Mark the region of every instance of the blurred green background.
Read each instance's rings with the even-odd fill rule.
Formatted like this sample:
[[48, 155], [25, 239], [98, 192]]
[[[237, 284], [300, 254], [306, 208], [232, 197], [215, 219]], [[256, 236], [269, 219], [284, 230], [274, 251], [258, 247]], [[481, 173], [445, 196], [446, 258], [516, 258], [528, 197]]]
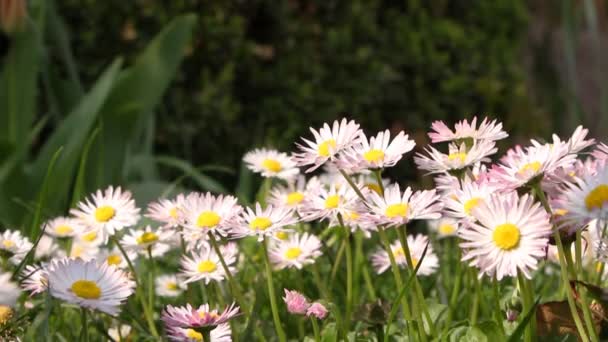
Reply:
[[[133, 189], [141, 202], [184, 186], [201, 190], [237, 192], [245, 202], [252, 197], [257, 179], [241, 168], [241, 156], [255, 146], [269, 146], [292, 152], [295, 142], [313, 126], [344, 116], [358, 120], [369, 134], [387, 128], [406, 131], [422, 146], [427, 142], [426, 134], [433, 120], [455, 121], [475, 115], [499, 118], [512, 137], [506, 144], [524, 143], [532, 136], [550, 137], [552, 132], [568, 135], [578, 123], [590, 127], [593, 136], [604, 139], [608, 122], [604, 53], [602, 47], [606, 38], [606, 8], [603, 1], [586, 0], [534, 1], [512, 0], [480, 1], [392, 1], [386, 0], [316, 1], [70, 0], [54, 1], [30, 0], [24, 25], [2, 36], [2, 86], [0, 96], [0, 220], [6, 224], [23, 225], [36, 210], [36, 202], [52, 193], [50, 212], [63, 211], [86, 192], [108, 184], [121, 184]], [[421, 180], [409, 158], [389, 174], [403, 181]], [[41, 191], [54, 152], [64, 146], [52, 170], [47, 194]]]

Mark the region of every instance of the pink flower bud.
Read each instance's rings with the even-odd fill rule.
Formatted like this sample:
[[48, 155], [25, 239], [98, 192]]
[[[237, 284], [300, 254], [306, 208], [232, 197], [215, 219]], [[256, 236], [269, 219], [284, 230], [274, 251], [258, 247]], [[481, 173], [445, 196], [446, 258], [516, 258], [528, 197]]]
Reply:
[[308, 309], [306, 315], [310, 317], [310, 316], [314, 316], [319, 319], [323, 319], [327, 316], [328, 310], [321, 303], [315, 302]]
[[304, 296], [300, 293], [296, 291], [292, 291], [285, 289], [285, 297], [283, 298], [287, 306], [288, 311], [293, 314], [306, 315], [307, 311], [310, 306], [310, 304]]

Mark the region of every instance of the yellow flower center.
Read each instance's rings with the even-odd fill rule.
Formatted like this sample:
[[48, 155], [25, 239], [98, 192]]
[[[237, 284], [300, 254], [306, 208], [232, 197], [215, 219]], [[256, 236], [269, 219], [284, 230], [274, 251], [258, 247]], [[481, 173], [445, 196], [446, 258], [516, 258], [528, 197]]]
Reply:
[[176, 219], [178, 218], [178, 208], [176, 207], [174, 207], [170, 209], [168, 214], [171, 218]]
[[462, 163], [465, 163], [467, 155], [465, 152], [458, 152], [454, 153], [450, 153], [448, 156], [448, 160], [451, 161], [458, 160]]
[[11, 240], [3, 240], [2, 243], [5, 248], [11, 248], [15, 246], [15, 243]]
[[330, 195], [332, 196], [328, 196], [325, 201], [325, 208], [328, 209], [334, 209], [338, 207], [340, 200], [340, 196], [338, 195]]
[[60, 225], [55, 228], [55, 232], [60, 235], [65, 235], [70, 234], [74, 231], [73, 230], [70, 226], [66, 225]]
[[217, 268], [216, 264], [213, 262], [209, 260], [205, 260], [207, 261], [203, 261], [198, 264], [198, 272], [203, 273], [209, 273], [215, 271]]
[[568, 212], [568, 210], [561, 208], [554, 210], [554, 212], [553, 212], [555, 216], [563, 216], [567, 214]]
[[604, 204], [608, 204], [608, 184], [601, 184], [595, 188], [586, 196], [585, 200], [585, 204], [588, 210], [590, 211], [594, 209], [598, 209], [603, 208]]
[[178, 290], [178, 287], [177, 283], [173, 282], [169, 282], [166, 284], [166, 288], [169, 290]]
[[535, 162], [531, 162], [524, 165], [520, 168], [518, 172], [521, 174], [532, 173], [537, 173], [540, 169], [542, 165], [540, 162], [536, 161]]
[[74, 294], [79, 297], [86, 299], [99, 299], [101, 296], [101, 290], [98, 286], [94, 281], [86, 280], [78, 280], [72, 284], [71, 289]]
[[282, 166], [280, 162], [276, 160], [272, 159], [266, 159], [262, 161], [262, 166], [269, 171], [274, 172], [279, 172], [282, 170]]
[[396, 257], [404, 257], [405, 255], [403, 248], [400, 247], [393, 250], [393, 256]]
[[336, 141], [333, 139], [329, 139], [325, 141], [318, 145], [318, 152], [319, 156], [325, 157], [329, 157], [331, 153], [330, 149], [332, 149], [332, 150], [336, 148]]
[[81, 239], [88, 242], [92, 242], [97, 238], [97, 234], [94, 230], [93, 232], [85, 233], [87, 234], [82, 235]]
[[98, 222], [107, 222], [112, 219], [115, 215], [116, 213], [114, 208], [106, 205], [107, 206], [102, 206], [96, 209], [94, 214], [95, 218]]
[[304, 194], [300, 193], [302, 192], [292, 192], [287, 195], [287, 204], [290, 205], [295, 205], [301, 203], [304, 199]]
[[382, 190], [378, 184], [376, 183], [368, 183], [367, 185], [366, 183], [366, 187], [371, 190], [381, 195], [382, 194]]
[[411, 259], [412, 263], [412, 267], [415, 268], [416, 268], [419, 262], [420, 261], [416, 258], [412, 257]]
[[363, 158], [367, 161], [371, 163], [378, 163], [384, 160], [385, 154], [382, 150], [376, 149], [371, 149], [363, 154]]
[[520, 232], [519, 228], [515, 225], [510, 223], [506, 223], [497, 226], [494, 230], [493, 235], [493, 240], [497, 247], [503, 250], [508, 251], [518, 246], [520, 239]]
[[138, 244], [146, 244], [153, 243], [157, 241], [158, 241], [158, 235], [152, 232], [146, 232], [142, 234], [136, 239], [136, 240]]
[[253, 230], [265, 230], [271, 226], [272, 222], [269, 218], [265, 217], [255, 217], [250, 223], [250, 228]]
[[288, 236], [288, 233], [287, 233], [283, 231], [280, 231], [275, 234], [275, 236], [280, 240], [287, 240]]
[[71, 257], [77, 258], [82, 256], [83, 252], [84, 252], [84, 248], [82, 246], [78, 245], [74, 246], [73, 246], [71, 250]]
[[121, 256], [116, 254], [113, 254], [108, 256], [106, 262], [110, 265], [114, 265], [116, 266], [120, 264], [122, 260], [122, 258]]
[[354, 221], [360, 218], [360, 214], [354, 211], [350, 211], [345, 214], [345, 218], [350, 221]]
[[408, 205], [403, 203], [397, 203], [399, 204], [394, 204], [390, 205], [386, 208], [385, 215], [389, 218], [401, 217], [405, 217], [407, 215]]
[[473, 209], [479, 205], [482, 200], [481, 198], [476, 197], [470, 199], [464, 203], [464, 212], [468, 215], [470, 216], [472, 212]]
[[456, 229], [453, 225], [449, 224], [444, 224], [440, 225], [438, 230], [441, 235], [449, 235], [453, 234], [456, 230]]
[[212, 211], [205, 211], [200, 214], [197, 219], [197, 226], [201, 228], [210, 228], [215, 226], [219, 224], [221, 220], [221, 218], [219, 215]]
[[285, 257], [290, 260], [293, 260], [297, 258], [301, 255], [302, 251], [299, 247], [292, 247], [288, 249], [285, 254]]
[[190, 339], [196, 340], [197, 341], [201, 341], [203, 340], [203, 336], [202, 333], [196, 331], [190, 328], [186, 330], [186, 336]]
[[13, 314], [13, 310], [8, 306], [2, 305], [0, 305], [0, 325], [2, 325], [6, 323], [11, 318]]

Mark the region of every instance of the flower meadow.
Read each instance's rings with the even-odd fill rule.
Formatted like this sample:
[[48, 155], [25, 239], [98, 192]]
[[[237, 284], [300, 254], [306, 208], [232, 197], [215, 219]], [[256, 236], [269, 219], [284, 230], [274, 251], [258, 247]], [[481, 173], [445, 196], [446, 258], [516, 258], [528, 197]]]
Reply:
[[[431, 144], [413, 151], [417, 144], [404, 132], [383, 131], [369, 137], [356, 122], [344, 118], [309, 130], [288, 154], [267, 148], [253, 149], [242, 158], [249, 170], [263, 178], [254, 203], [247, 203], [230, 194], [187, 192], [148, 203], [136, 203], [130, 191], [113, 184], [85, 196], [61, 217], [45, 217], [38, 236], [31, 240], [15, 227], [5, 227], [0, 236], [0, 339], [9, 341], [46, 339], [56, 341], [433, 341], [600, 341], [607, 335], [604, 326], [608, 306], [605, 264], [608, 253], [608, 146], [587, 137], [587, 130], [579, 126], [569, 137], [552, 136], [550, 140], [535, 139], [499, 152], [496, 144], [509, 138], [499, 121], [473, 118], [451, 127], [439, 121], [433, 123], [428, 134]], [[385, 177], [383, 172], [406, 159], [411, 157], [433, 186], [407, 185]]]

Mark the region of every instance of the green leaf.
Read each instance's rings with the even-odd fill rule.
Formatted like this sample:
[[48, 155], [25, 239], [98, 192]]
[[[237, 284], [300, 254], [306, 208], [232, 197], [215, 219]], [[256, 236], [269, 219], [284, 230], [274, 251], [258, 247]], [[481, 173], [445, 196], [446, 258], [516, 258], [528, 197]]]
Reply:
[[526, 327], [532, 318], [536, 316], [536, 309], [538, 305], [540, 299], [537, 299], [533, 306], [529, 310], [524, 316], [509, 338], [508, 337], [508, 342], [516, 342], [521, 340], [524, 333]]
[[85, 187], [86, 167], [90, 148], [99, 133], [99, 128], [95, 129], [87, 140], [82, 152], [79, 166], [72, 194], [72, 198], [70, 207], [75, 207], [77, 203], [81, 200], [85, 192]]
[[486, 321], [478, 324], [476, 327], [483, 332], [486, 337], [491, 341], [503, 341], [507, 338], [496, 322], [492, 321]]
[[182, 172], [187, 175], [195, 181], [201, 189], [206, 190], [213, 192], [220, 193], [224, 193], [228, 191], [218, 182], [212, 178], [203, 174], [196, 168], [186, 161], [171, 157], [165, 156], [154, 157], [155, 161], [161, 164], [179, 169]]
[[336, 324], [332, 322], [325, 325], [325, 326], [321, 332], [321, 341], [324, 342], [332, 342], [336, 341], [337, 337], [337, 331]]
[[82, 99], [77, 106], [65, 119], [46, 142], [32, 166], [33, 173], [31, 181], [34, 190], [40, 186], [47, 165], [53, 154], [57, 149], [63, 146], [64, 150], [56, 165], [57, 175], [48, 190], [55, 195], [55, 200], [50, 204], [52, 209], [56, 209], [67, 204], [69, 193], [66, 189], [70, 190], [82, 150], [90, 136], [91, 130], [103, 105], [107, 100], [122, 63], [119, 58], [107, 68], [93, 87]]
[[197, 18], [193, 13], [175, 18], [159, 33], [138, 58], [135, 65], [123, 72], [120, 79], [113, 89], [110, 97], [103, 109], [102, 150], [105, 183], [117, 183], [122, 177], [123, 168], [127, 154], [126, 148], [135, 130], [137, 123], [152, 114], [155, 106], [160, 102], [165, 91], [174, 77], [182, 60], [187, 46], [190, 42], [193, 28]]

